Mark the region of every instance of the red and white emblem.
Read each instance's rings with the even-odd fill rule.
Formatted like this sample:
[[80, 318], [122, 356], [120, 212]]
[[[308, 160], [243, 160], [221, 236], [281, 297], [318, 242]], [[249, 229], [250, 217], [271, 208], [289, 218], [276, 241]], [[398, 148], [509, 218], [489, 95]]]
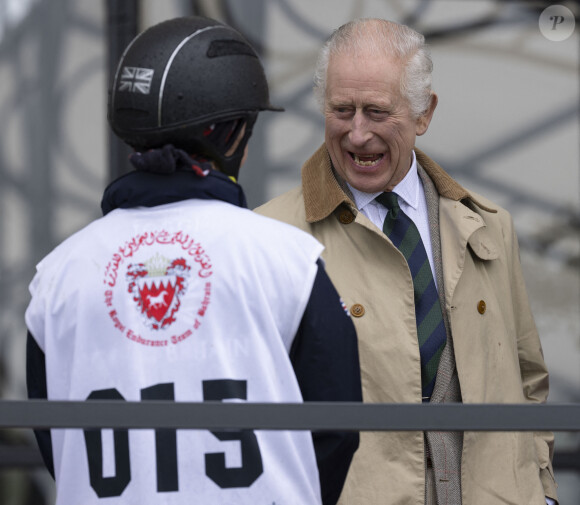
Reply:
[[[146, 231], [133, 236], [117, 249], [104, 269], [104, 303], [111, 322], [126, 338], [141, 345], [158, 349], [188, 341], [200, 327], [211, 301], [213, 266], [211, 259], [200, 242], [182, 230], [170, 231], [164, 229], [156, 231]], [[179, 317], [179, 312], [182, 301], [189, 309]], [[135, 320], [135, 310], [140, 315], [141, 323]], [[130, 296], [134, 304], [126, 302]]]
[[148, 327], [156, 330], [168, 327], [176, 320], [176, 314], [180, 306], [180, 299], [187, 288], [187, 282], [191, 269], [184, 259], [180, 258], [171, 260], [157, 254], [144, 263], [130, 264], [127, 269], [128, 290], [136, 303]]

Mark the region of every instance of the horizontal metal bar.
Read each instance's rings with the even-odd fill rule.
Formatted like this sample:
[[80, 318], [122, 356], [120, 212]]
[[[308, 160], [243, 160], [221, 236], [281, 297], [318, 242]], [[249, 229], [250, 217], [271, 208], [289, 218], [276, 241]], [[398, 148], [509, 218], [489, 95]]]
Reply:
[[130, 402], [124, 401], [57, 401], [32, 400], [28, 401], [0, 401], [0, 428], [163, 428], [223, 430], [228, 429], [298, 430], [415, 431], [580, 431], [580, 404], [389, 404], [321, 402], [293, 403], [230, 403], [212, 402], [194, 403], [163, 401]]
[[575, 471], [580, 473], [580, 447], [575, 451], [560, 451], [556, 449], [554, 452], [553, 465], [554, 469]]
[[33, 468], [42, 467], [44, 463], [39, 450], [36, 446], [0, 445], [0, 469], [27, 468]]
[[[40, 453], [38, 447], [34, 445], [29, 446], [25, 445], [4, 445], [0, 444], [0, 471], [6, 469], [31, 469], [43, 467], [44, 463]], [[553, 464], [554, 469], [580, 472], [580, 449], [575, 451], [565, 450], [558, 450], [557, 447], [554, 453]]]

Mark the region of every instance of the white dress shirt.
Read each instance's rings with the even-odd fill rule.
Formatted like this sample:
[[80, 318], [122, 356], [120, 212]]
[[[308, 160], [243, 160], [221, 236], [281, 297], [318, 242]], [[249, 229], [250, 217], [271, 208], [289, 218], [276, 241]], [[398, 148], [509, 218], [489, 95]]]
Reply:
[[[419, 232], [427, 254], [436, 285], [436, 280], [430, 234], [427, 206], [423, 185], [418, 174], [415, 153], [413, 152], [412, 166], [402, 181], [394, 187], [393, 191], [398, 195], [398, 202], [401, 209], [415, 224]], [[355, 200], [356, 207], [381, 230], [386, 216], [388, 212], [387, 208], [374, 199], [382, 192], [372, 193], [366, 193], [358, 190], [347, 183]]]

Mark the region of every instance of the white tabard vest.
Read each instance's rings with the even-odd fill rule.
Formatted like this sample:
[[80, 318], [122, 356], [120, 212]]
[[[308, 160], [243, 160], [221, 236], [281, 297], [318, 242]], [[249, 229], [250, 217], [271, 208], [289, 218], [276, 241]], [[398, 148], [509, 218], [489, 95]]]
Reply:
[[[308, 235], [292, 227], [220, 201], [190, 200], [147, 209], [115, 210], [69, 238], [40, 263], [31, 286], [32, 300], [26, 313], [26, 324], [46, 356], [48, 398], [58, 400], [114, 399], [130, 401], [163, 400], [202, 402], [212, 400], [262, 402], [302, 402], [288, 353], [310, 295], [322, 246]], [[304, 505], [321, 503], [317, 466], [310, 432], [285, 431], [212, 432], [203, 430], [89, 430], [52, 430], [58, 505], [123, 504]]]

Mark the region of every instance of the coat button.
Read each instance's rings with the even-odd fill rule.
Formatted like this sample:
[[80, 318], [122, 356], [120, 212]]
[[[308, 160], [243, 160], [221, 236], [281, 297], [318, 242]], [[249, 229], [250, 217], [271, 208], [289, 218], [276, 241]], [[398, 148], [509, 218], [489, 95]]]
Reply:
[[485, 301], [481, 300], [480, 300], [477, 305], [477, 309], [480, 314], [484, 314], [486, 310], [486, 305]]
[[364, 307], [360, 304], [353, 304], [350, 309], [350, 312], [352, 316], [357, 317], [361, 317], [364, 315], [365, 311]]
[[339, 217], [339, 221], [343, 224], [349, 224], [353, 222], [355, 218], [353, 214], [350, 210], [345, 210], [340, 211]]

